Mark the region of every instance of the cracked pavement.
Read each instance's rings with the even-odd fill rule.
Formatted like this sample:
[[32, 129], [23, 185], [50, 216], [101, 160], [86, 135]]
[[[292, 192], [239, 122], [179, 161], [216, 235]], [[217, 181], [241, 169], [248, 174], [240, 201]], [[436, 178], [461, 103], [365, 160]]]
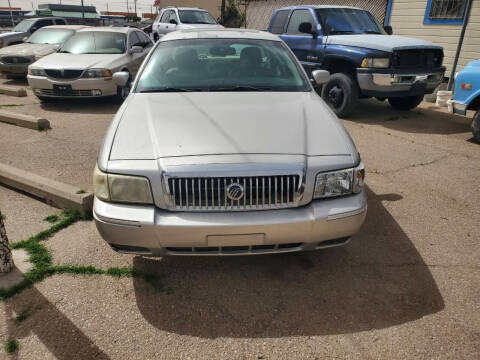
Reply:
[[[44, 244], [52, 251], [54, 264], [91, 265], [99, 268], [128, 267], [158, 275], [171, 292], [161, 293], [140, 278], [56, 275], [0, 304], [0, 339], [17, 338], [20, 344], [19, 359], [379, 359], [477, 359], [480, 352], [480, 145], [471, 142], [470, 119], [431, 110], [432, 104], [422, 104], [421, 108], [405, 113], [394, 111], [385, 103], [368, 100], [360, 102], [355, 113], [344, 122], [361, 154], [367, 170], [368, 216], [361, 232], [345, 247], [310, 253], [228, 258], [144, 258], [114, 253], [99, 236], [93, 222], [79, 222], [58, 233]], [[117, 107], [99, 102], [54, 103], [40, 106], [30, 95], [27, 99], [2, 98], [0, 104], [16, 101], [28, 104], [8, 110], [26, 113], [38, 113], [50, 119], [53, 129], [45, 134], [0, 123], [0, 161], [90, 190], [90, 178], [100, 141]], [[41, 219], [59, 211], [0, 186], [0, 203], [7, 216], [6, 227], [16, 241], [49, 226]], [[11, 318], [27, 307], [35, 309], [23, 323], [17, 325]], [[7, 357], [1, 348], [0, 358]]]

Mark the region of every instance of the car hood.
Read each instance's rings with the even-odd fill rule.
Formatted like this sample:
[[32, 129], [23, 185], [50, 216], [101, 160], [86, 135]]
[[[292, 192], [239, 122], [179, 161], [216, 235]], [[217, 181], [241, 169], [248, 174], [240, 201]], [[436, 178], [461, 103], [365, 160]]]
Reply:
[[329, 35], [326, 40], [326, 44], [332, 44], [351, 46], [373, 49], [390, 52], [395, 50], [408, 49], [437, 48], [442, 50], [442, 47], [425, 40], [408, 37], [390, 35], [362, 34], [356, 35]]
[[31, 56], [45, 56], [54, 52], [58, 49], [59, 45], [49, 44], [40, 44], [22, 43], [24, 44], [19, 44], [6, 47], [0, 50], [0, 56], [8, 55]]
[[224, 28], [222, 25], [218, 24], [181, 24], [177, 27], [180, 29], [187, 29], [202, 28], [215, 29], [219, 29]]
[[79, 69], [88, 68], [108, 68], [111, 63], [125, 54], [78, 54], [60, 53], [56, 53], [41, 59], [35, 63], [35, 66], [46, 68], [81, 68]]
[[14, 35], [25, 34], [21, 32], [5, 32], [0, 34], [0, 38], [3, 38], [8, 37]]
[[114, 138], [110, 154], [110, 160], [155, 159], [169, 157], [200, 155], [249, 154], [335, 155], [355, 155], [356, 150], [348, 134], [338, 119], [315, 92], [192, 92], [190, 93], [175, 93], [131, 94], [126, 103]]

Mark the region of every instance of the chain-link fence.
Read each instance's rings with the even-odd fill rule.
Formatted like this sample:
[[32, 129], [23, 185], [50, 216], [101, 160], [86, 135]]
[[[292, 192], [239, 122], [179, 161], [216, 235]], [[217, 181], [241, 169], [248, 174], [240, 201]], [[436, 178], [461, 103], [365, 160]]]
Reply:
[[387, 0], [295, 0], [249, 0], [247, 7], [247, 14], [246, 18], [247, 24], [247, 28], [262, 30], [266, 30], [271, 17], [275, 9], [288, 6], [293, 6], [306, 4], [313, 5], [335, 5], [359, 7], [370, 11], [381, 24], [383, 24], [385, 19], [387, 4]]

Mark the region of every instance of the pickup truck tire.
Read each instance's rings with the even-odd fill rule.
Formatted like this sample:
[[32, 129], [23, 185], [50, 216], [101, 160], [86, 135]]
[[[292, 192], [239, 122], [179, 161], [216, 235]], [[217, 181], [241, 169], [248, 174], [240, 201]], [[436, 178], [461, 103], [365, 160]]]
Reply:
[[398, 110], [407, 111], [412, 109], [418, 106], [422, 101], [424, 96], [422, 95], [418, 95], [414, 96], [398, 97], [388, 98], [388, 101], [392, 107]]
[[330, 80], [323, 86], [321, 96], [324, 100], [332, 109], [338, 117], [344, 117], [351, 113], [356, 104], [359, 94], [357, 85], [349, 75], [342, 73], [334, 73], [330, 78]]
[[472, 120], [471, 128], [474, 139], [477, 143], [480, 143], [480, 110], [478, 110], [475, 114]]

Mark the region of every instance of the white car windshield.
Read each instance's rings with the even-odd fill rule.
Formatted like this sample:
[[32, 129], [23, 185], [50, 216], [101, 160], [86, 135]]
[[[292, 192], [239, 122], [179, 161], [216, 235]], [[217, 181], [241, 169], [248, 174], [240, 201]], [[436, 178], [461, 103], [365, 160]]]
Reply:
[[70, 29], [60, 29], [44, 28], [39, 30], [32, 35], [28, 38], [27, 43], [42, 44], [62, 44], [76, 32]]
[[282, 42], [276, 41], [241, 39], [196, 39], [194, 40], [179, 40], [162, 42], [155, 50], [148, 62], [139, 79], [136, 91], [141, 92], [194, 91], [310, 91], [311, 88], [300, 66]]
[[114, 32], [88, 31], [90, 32], [80, 32], [68, 40], [62, 47], [59, 52], [63, 53], [82, 54], [120, 54], [126, 52], [126, 35], [122, 33]]
[[209, 13], [205, 11], [193, 10], [178, 10], [181, 23], [188, 24], [218, 24], [215, 20]]
[[28, 20], [24, 20], [22, 21], [14, 27], [13, 31], [16, 32], [27, 32], [28, 30], [31, 26], [36, 20], [37, 19], [30, 19]]

